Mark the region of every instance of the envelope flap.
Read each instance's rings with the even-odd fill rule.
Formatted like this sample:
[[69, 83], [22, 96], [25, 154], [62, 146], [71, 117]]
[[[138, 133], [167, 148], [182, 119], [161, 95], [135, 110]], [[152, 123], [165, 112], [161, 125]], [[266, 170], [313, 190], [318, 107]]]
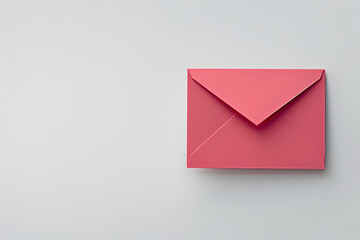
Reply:
[[321, 69], [189, 69], [188, 71], [193, 79], [241, 114], [256, 125], [258, 125], [274, 113], [308, 88], [320, 79], [324, 71]]

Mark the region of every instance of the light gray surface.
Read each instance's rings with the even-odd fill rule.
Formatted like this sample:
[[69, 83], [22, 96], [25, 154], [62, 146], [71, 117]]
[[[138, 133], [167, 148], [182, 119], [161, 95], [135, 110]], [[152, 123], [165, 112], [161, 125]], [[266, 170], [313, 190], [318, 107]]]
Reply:
[[[360, 240], [360, 187], [359, 141], [360, 135], [359, 93], [360, 83], [360, 5], [354, 3], [318, 1], [314, 3], [244, 3], [163, 2], [122, 4], [100, 1], [90, 3], [69, 1], [50, 4], [43, 1], [36, 1], [32, 4], [1, 3], [0, 15], [0, 240], [47, 240], [152, 239], [156, 240], [179, 239], [196, 240], [200, 239], [293, 240], [307, 239], [322, 240]], [[327, 75], [327, 171], [298, 170], [222, 170], [186, 169], [186, 71], [187, 67], [230, 68], [325, 68]]]

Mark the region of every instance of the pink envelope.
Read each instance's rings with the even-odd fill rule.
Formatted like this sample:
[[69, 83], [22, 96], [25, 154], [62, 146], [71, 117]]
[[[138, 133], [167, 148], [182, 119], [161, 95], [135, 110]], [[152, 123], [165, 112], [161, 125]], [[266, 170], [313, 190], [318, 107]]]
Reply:
[[187, 138], [187, 168], [264, 168], [287, 169], [325, 169], [325, 70], [321, 69], [188, 69], [188, 115]]

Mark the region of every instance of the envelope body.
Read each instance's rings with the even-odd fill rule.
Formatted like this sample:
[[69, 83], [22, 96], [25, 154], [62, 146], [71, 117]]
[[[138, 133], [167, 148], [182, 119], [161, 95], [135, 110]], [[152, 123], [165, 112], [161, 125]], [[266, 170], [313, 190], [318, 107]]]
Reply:
[[187, 136], [187, 168], [261, 168], [284, 169], [325, 169], [325, 70], [321, 69], [188, 69]]

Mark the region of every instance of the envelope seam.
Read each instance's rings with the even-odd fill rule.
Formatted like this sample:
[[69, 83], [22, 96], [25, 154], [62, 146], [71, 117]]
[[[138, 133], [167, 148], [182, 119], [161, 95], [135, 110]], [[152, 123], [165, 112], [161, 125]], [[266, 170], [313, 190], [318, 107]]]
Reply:
[[191, 153], [189, 157], [190, 157], [190, 162], [191, 160], [191, 156], [199, 149], [208, 141], [219, 131], [233, 118], [238, 114], [236, 113], [235, 113], [216, 130], [204, 141]]
[[307, 144], [317, 152], [321, 155], [320, 156], [324, 157], [320, 150], [319, 150], [315, 147], [301, 134], [299, 130], [298, 130], [289, 123], [284, 117], [280, 117], [280, 119], [281, 119], [291, 128], [295, 131], [297, 135], [301, 137]]

